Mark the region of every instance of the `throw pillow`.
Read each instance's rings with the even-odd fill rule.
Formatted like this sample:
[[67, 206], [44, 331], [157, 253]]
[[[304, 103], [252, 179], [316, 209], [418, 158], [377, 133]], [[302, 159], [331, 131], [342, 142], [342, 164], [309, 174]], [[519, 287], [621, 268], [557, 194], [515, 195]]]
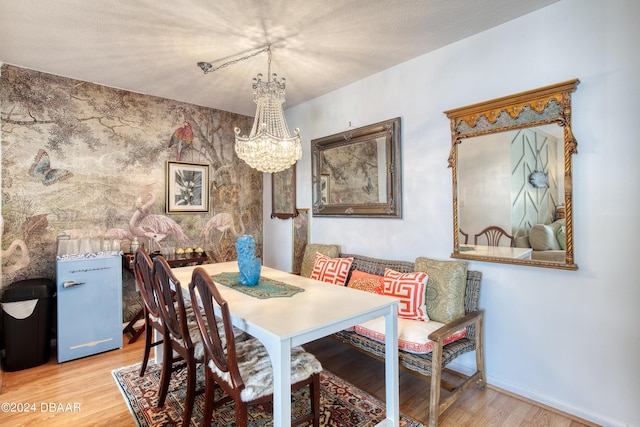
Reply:
[[350, 279], [348, 283], [347, 287], [364, 291], [368, 292], [375, 293], [381, 292], [381, 286], [379, 280], [372, 278], [359, 278], [357, 279]]
[[566, 251], [566, 226], [562, 225], [558, 229], [556, 236], [561, 249]]
[[384, 277], [369, 273], [360, 270], [354, 269], [351, 273], [349, 280], [348, 287], [356, 288], [373, 292], [375, 287], [381, 287], [384, 283]]
[[427, 285], [426, 298], [427, 313], [430, 319], [438, 322], [447, 323], [460, 317], [465, 314], [464, 301], [466, 287], [467, 271], [467, 263], [463, 261], [443, 261], [420, 257], [415, 260], [415, 270], [426, 272], [429, 276]]
[[530, 244], [533, 250], [541, 251], [548, 250], [560, 250], [560, 245], [556, 237], [556, 231], [553, 226], [542, 224], [534, 224], [530, 231], [529, 238]]
[[344, 286], [353, 260], [353, 258], [331, 258], [322, 254], [317, 252], [315, 256], [315, 263], [310, 278], [316, 280], [338, 285]]
[[429, 320], [426, 309], [425, 302], [425, 294], [428, 275], [422, 272], [400, 273], [386, 267], [384, 275], [384, 283], [382, 287], [382, 294], [395, 297], [400, 300], [398, 307], [398, 316], [402, 318], [421, 320]]
[[315, 261], [315, 257], [316, 251], [331, 258], [339, 257], [340, 248], [338, 245], [324, 244], [307, 244], [303, 256], [303, 262], [302, 260], [300, 275], [304, 277], [310, 277], [311, 273], [312, 273]]

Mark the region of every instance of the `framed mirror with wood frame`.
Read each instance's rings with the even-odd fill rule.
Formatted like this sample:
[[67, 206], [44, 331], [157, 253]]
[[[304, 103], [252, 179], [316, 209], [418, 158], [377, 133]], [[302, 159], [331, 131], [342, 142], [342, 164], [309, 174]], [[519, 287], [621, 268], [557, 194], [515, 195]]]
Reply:
[[564, 82], [444, 112], [450, 120], [452, 141], [449, 162], [452, 172], [453, 198], [453, 258], [572, 270], [578, 269], [574, 256], [572, 156], [577, 153], [577, 141], [571, 129], [571, 94], [576, 90], [579, 79]]
[[312, 158], [313, 211], [313, 216], [402, 218], [402, 207], [400, 117], [317, 139], [311, 140]]

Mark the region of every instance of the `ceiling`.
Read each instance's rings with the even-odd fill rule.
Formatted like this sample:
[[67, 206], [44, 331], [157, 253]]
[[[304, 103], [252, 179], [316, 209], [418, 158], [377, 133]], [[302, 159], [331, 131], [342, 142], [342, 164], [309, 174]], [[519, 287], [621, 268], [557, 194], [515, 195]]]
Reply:
[[49, 1], [27, 0], [0, 0], [0, 61], [23, 67], [118, 88], [252, 116], [255, 112], [251, 89], [252, 79], [259, 73], [267, 74], [267, 54], [263, 53], [205, 75], [196, 63], [200, 61], [212, 62], [215, 66], [249, 55], [268, 43], [272, 43], [272, 71], [287, 80], [286, 108], [314, 98], [413, 58], [554, 3], [559, 0], [208, 0], [61, 0]]

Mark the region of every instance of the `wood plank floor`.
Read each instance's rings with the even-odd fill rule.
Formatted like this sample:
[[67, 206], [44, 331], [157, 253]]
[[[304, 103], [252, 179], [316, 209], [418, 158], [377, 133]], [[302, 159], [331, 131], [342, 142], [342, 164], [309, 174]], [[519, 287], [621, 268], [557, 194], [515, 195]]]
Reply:
[[[61, 364], [56, 363], [55, 352], [47, 364], [17, 372], [0, 372], [0, 403], [11, 402], [24, 412], [8, 412], [0, 406], [0, 425], [5, 426], [111, 426], [135, 426], [134, 421], [112, 377], [111, 370], [140, 362], [142, 351], [142, 340], [132, 344], [127, 344], [121, 349]], [[484, 391], [474, 389], [470, 390], [441, 416], [440, 427], [490, 426], [562, 426], [577, 427], [594, 425], [578, 419], [541, 406], [493, 388], [489, 387]], [[325, 368], [383, 400], [384, 396], [384, 371], [382, 363], [339, 344], [330, 339], [323, 339], [305, 346], [318, 357]], [[428, 418], [428, 383], [402, 372], [400, 378], [401, 411], [425, 424]]]

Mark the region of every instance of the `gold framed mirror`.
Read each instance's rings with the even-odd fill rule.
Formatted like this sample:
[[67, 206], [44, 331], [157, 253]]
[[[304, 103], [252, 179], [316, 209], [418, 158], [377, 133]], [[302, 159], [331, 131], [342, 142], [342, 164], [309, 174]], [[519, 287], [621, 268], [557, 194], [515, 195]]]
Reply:
[[576, 90], [579, 80], [576, 79], [444, 112], [450, 120], [452, 140], [449, 163], [452, 170], [454, 247], [451, 257], [464, 259], [572, 270], [579, 268], [574, 259], [574, 247], [572, 199], [572, 155], [577, 154], [577, 142], [571, 130], [571, 94]]
[[370, 217], [401, 218], [401, 164], [400, 117], [317, 139], [311, 140], [312, 158], [313, 216], [350, 217]]

